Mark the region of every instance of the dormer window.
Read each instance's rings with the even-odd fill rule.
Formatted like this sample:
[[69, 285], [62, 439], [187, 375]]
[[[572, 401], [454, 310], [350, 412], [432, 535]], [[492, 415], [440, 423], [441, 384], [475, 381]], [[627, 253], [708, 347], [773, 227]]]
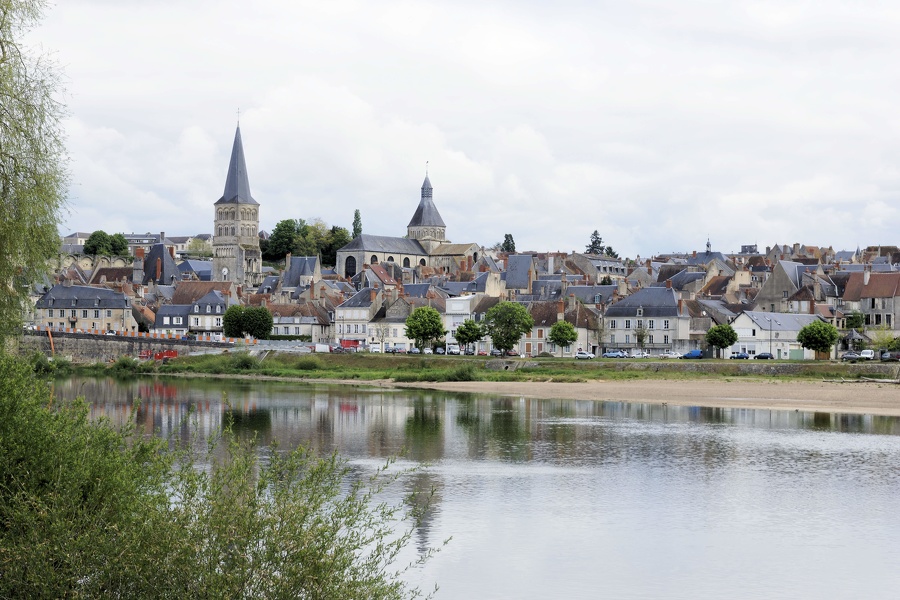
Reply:
[[200, 311], [200, 309], [198, 305], [195, 305], [194, 308], [195, 313], [199, 313]]
[[212, 308], [211, 305], [207, 305], [206, 308], [206, 313], [208, 313], [208, 314], [212, 312], [211, 309]]
[[221, 305], [217, 305], [216, 308], [216, 312], [217, 314], [221, 313]]
[[643, 308], [641, 307], [640, 306], [637, 310], [636, 316], [641, 317], [643, 316]]

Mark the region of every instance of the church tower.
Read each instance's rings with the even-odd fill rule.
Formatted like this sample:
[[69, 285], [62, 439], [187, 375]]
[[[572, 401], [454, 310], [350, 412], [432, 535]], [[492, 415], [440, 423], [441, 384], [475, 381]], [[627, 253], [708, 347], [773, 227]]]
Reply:
[[233, 281], [241, 285], [257, 285], [262, 282], [261, 253], [259, 242], [259, 205], [251, 196], [241, 137], [239, 123], [236, 130], [223, 196], [214, 204], [213, 265], [213, 281]]
[[429, 254], [440, 245], [448, 242], [445, 237], [446, 227], [433, 201], [433, 189], [427, 174], [421, 189], [421, 197], [420, 202], [408, 226], [408, 238], [418, 240]]

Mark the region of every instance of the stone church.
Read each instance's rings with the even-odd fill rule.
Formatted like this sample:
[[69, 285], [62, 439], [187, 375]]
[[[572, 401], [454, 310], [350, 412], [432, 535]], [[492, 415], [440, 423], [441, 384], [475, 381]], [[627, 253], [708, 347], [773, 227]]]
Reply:
[[393, 263], [405, 269], [413, 269], [417, 267], [432, 267], [450, 275], [461, 270], [470, 270], [483, 252], [477, 244], [452, 244], [446, 238], [446, 226], [433, 200], [433, 188], [427, 174], [421, 188], [420, 201], [407, 227], [407, 236], [403, 238], [362, 234], [337, 251], [336, 270], [339, 275], [349, 279], [361, 270], [365, 264], [372, 265], [384, 262]]
[[213, 268], [212, 277], [214, 281], [232, 281], [240, 285], [255, 286], [260, 284], [263, 278], [261, 252], [259, 242], [259, 204], [251, 195], [239, 124], [236, 130], [223, 196], [214, 204], [213, 255]]

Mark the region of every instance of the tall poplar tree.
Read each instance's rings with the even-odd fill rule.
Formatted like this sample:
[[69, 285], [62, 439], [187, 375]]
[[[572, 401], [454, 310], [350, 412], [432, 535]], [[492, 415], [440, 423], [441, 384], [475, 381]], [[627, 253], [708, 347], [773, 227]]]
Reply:
[[362, 233], [362, 226], [361, 217], [359, 209], [354, 210], [354, 217], [352, 225], [352, 239], [359, 237]]
[[48, 260], [56, 256], [60, 248], [58, 228], [68, 183], [67, 161], [61, 124], [64, 108], [57, 98], [61, 90], [58, 72], [46, 57], [31, 55], [21, 42], [25, 33], [39, 22], [47, 3], [43, 0], [0, 0], [0, 341], [20, 330], [28, 300], [28, 287], [42, 279], [47, 270]]

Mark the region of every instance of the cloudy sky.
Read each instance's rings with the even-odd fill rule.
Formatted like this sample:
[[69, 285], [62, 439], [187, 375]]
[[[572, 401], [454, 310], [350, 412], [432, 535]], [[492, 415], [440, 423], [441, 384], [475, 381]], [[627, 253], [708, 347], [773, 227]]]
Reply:
[[272, 0], [60, 0], [28, 39], [53, 54], [65, 73], [70, 118], [66, 121], [73, 183], [63, 231], [152, 232], [187, 235], [212, 231], [213, 203], [222, 195], [238, 110], [252, 193], [261, 206], [261, 227], [270, 231], [282, 218], [316, 219], [350, 228], [354, 210], [360, 209], [365, 233], [402, 236], [416, 207], [427, 165], [449, 240], [492, 245], [511, 232], [519, 250], [582, 251], [594, 229], [624, 257], [703, 248], [709, 236], [714, 250], [735, 251], [743, 244], [801, 243], [847, 249], [870, 244], [895, 244], [900, 192], [900, 8], [896, 2], [655, 0], [375, 2]]

